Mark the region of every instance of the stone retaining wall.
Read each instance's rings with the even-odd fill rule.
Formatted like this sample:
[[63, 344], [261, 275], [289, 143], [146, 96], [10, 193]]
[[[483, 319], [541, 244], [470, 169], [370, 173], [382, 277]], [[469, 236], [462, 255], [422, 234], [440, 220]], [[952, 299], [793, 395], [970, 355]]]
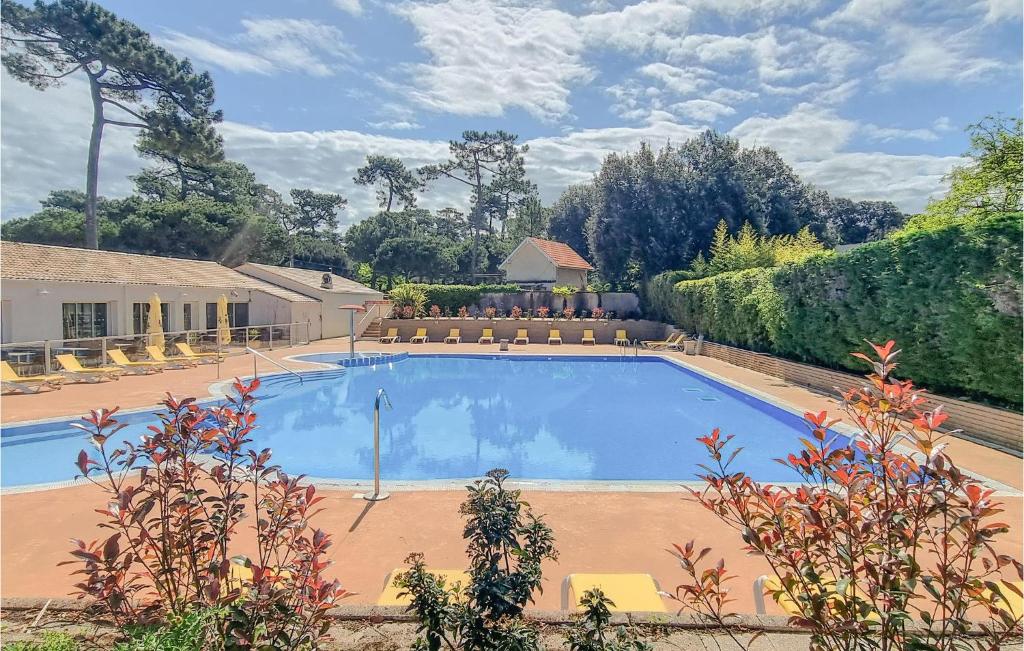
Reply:
[[496, 342], [504, 338], [511, 342], [518, 329], [526, 329], [531, 343], [546, 344], [550, 328], [559, 329], [564, 343], [580, 343], [584, 329], [592, 329], [598, 344], [612, 344], [617, 329], [625, 329], [629, 339], [650, 340], [662, 339], [670, 328], [658, 321], [638, 320], [607, 321], [599, 320], [517, 319], [427, 318], [422, 319], [386, 319], [382, 325], [382, 334], [386, 333], [388, 328], [397, 327], [403, 343], [413, 336], [418, 328], [426, 328], [430, 341], [440, 342], [448, 335], [451, 328], [460, 328], [463, 343], [476, 342], [481, 336], [484, 328], [492, 328]]
[[[864, 384], [864, 378], [853, 374], [800, 363], [765, 354], [705, 341], [703, 347], [702, 354], [716, 359], [783, 379], [789, 382], [832, 393], [837, 389], [847, 390]], [[1019, 456], [1023, 453], [1022, 434], [1024, 430], [1024, 416], [1019, 413], [938, 395], [930, 394], [930, 406], [942, 405], [949, 417], [945, 424], [951, 429], [962, 429], [967, 436], [987, 445], [1007, 450]]]

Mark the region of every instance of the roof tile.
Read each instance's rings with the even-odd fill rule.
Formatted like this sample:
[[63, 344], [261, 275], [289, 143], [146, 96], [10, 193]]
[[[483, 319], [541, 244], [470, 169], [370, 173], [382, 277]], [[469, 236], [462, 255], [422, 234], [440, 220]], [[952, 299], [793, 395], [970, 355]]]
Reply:
[[528, 240], [533, 244], [559, 268], [589, 270], [594, 268], [574, 250], [566, 244], [554, 241], [529, 236]]

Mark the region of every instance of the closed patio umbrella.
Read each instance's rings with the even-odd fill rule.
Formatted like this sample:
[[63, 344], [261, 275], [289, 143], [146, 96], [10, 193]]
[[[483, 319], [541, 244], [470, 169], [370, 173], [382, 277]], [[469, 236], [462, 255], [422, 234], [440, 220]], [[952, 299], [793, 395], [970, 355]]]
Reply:
[[166, 347], [163, 329], [161, 307], [161, 302], [158, 295], [154, 293], [149, 302], [148, 327], [147, 326], [148, 341], [148, 345], [155, 346], [162, 350]]
[[219, 345], [225, 345], [231, 343], [231, 337], [228, 313], [228, 301], [226, 296], [222, 294], [217, 303], [217, 340]]

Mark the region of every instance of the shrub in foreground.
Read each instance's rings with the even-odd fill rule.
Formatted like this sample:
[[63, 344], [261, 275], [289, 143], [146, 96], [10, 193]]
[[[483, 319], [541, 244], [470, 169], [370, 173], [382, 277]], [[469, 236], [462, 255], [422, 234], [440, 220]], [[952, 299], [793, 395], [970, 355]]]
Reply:
[[[95, 410], [80, 427], [90, 435], [98, 453], [80, 452], [77, 464], [84, 477], [103, 490], [108, 500], [98, 511], [110, 536], [93, 542], [76, 541], [72, 553], [79, 597], [94, 599], [98, 608], [122, 628], [169, 621], [179, 622], [211, 609], [223, 609], [204, 648], [307, 648], [315, 645], [328, 628], [327, 610], [347, 594], [337, 581], [324, 578], [331, 536], [309, 525], [320, 501], [314, 489], [270, 464], [271, 450], [254, 451], [248, 448], [257, 417], [252, 410], [258, 379], [249, 384], [235, 381], [236, 395], [221, 406], [202, 408], [192, 399], [165, 399], [159, 426], [152, 426], [140, 443], [113, 447], [107, 444], [124, 426], [115, 419], [117, 410]], [[255, 556], [231, 556], [241, 520], [247, 519], [255, 530]]]
[[541, 517], [534, 514], [527, 503], [520, 499], [520, 491], [507, 489], [504, 484], [509, 472], [497, 469], [488, 472], [486, 478], [468, 487], [468, 495], [459, 511], [466, 519], [463, 537], [468, 541], [467, 552], [470, 561], [468, 585], [446, 585], [442, 579], [428, 572], [422, 554], [411, 554], [407, 560], [410, 567], [396, 579], [396, 585], [412, 598], [409, 610], [417, 616], [423, 636], [417, 643], [417, 649], [537, 649], [538, 630], [521, 618], [523, 609], [541, 587], [543, 560], [557, 558], [553, 534]]
[[[1003, 511], [992, 490], [960, 470], [945, 452], [938, 429], [946, 418], [941, 409], [922, 411], [923, 398], [912, 382], [893, 378], [898, 353], [891, 340], [883, 346], [872, 345], [876, 358], [854, 354], [874, 367], [865, 387], [843, 394], [843, 408], [858, 431], [848, 443], [839, 443], [830, 429], [836, 422], [826, 412], [805, 414], [810, 431], [800, 450], [778, 461], [798, 473], [804, 482], [797, 488], [761, 484], [730, 466], [741, 449], [728, 450], [732, 436], [722, 436], [718, 429], [700, 439], [711, 458], [702, 477], [707, 487], [691, 492], [698, 502], [740, 533], [747, 552], [762, 557], [770, 567], [774, 585], [768, 592], [776, 602], [793, 604], [799, 612], [789, 619], [792, 625], [811, 631], [813, 649], [913, 649], [941, 651], [960, 649], [997, 649], [1021, 632], [1021, 619], [1011, 613], [1010, 600], [1021, 595], [1013, 583], [1022, 577], [1021, 561], [994, 551], [993, 543], [1010, 527], [994, 518]], [[722, 562], [702, 569], [700, 564], [710, 551], [688, 544], [673, 551], [691, 580], [675, 589], [680, 604], [723, 624], [728, 621], [728, 574]]]

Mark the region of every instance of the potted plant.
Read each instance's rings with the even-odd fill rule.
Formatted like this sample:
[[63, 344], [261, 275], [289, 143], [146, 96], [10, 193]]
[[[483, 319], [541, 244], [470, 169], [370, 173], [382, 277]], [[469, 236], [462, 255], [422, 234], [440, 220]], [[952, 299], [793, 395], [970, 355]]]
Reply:
[[523, 313], [522, 309], [518, 306], [514, 306], [511, 310], [511, 318], [517, 320], [521, 318]]
[[463, 306], [458, 309], [458, 317], [462, 319], [466, 319], [469, 315], [469, 309], [465, 306]]
[[548, 317], [550, 310], [547, 306], [544, 306], [537, 308], [536, 312], [538, 318], [542, 319], [546, 319]]
[[592, 318], [596, 320], [600, 320], [604, 316], [605, 312], [602, 307], [595, 307], [591, 314]]
[[436, 320], [440, 318], [441, 314], [441, 308], [436, 304], [430, 306], [429, 310], [430, 317]]
[[575, 314], [575, 310], [572, 306], [568, 306], [563, 309], [562, 314], [563, 318], [567, 320], [572, 320]]

